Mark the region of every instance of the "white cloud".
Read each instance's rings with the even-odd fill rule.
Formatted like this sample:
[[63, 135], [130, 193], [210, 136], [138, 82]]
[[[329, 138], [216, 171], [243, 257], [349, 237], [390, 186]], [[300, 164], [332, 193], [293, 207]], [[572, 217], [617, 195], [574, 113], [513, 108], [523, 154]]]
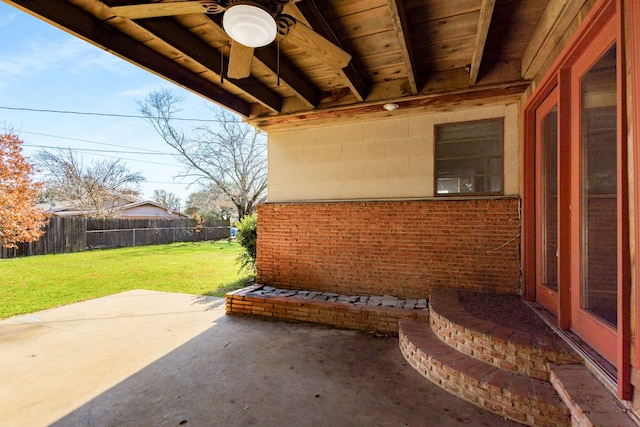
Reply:
[[85, 49], [69, 69], [71, 73], [77, 73], [98, 70], [103, 70], [113, 74], [123, 76], [131, 74], [134, 70], [134, 66], [120, 58], [97, 47], [90, 45], [83, 41], [77, 40], [85, 45]]
[[9, 26], [17, 17], [17, 13], [10, 13], [6, 14], [0, 15], [0, 28], [7, 26]]
[[10, 51], [4, 51], [0, 53], [0, 79], [16, 76], [32, 75], [64, 69], [71, 73], [78, 73], [102, 69], [117, 74], [123, 75], [131, 72], [130, 66], [123, 67], [123, 61], [116, 57], [93, 46], [79, 39], [69, 38], [61, 40], [36, 39], [22, 45], [17, 45]]

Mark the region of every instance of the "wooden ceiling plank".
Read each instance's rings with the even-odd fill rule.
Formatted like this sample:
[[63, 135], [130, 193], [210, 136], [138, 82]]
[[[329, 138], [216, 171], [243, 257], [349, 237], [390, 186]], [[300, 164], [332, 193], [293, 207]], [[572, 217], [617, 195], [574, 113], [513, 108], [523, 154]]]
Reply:
[[[298, 8], [316, 32], [339, 47], [342, 47], [339, 41], [324, 18], [313, 0], [306, 0], [298, 3]], [[347, 66], [339, 71], [341, 75], [345, 80], [350, 89], [360, 102], [364, 101], [368, 93], [368, 89], [360, 75], [351, 61]]]
[[413, 23], [409, 21], [412, 31], [431, 42], [435, 42], [465, 35], [469, 35], [476, 36], [480, 14], [479, 10], [461, 14], [449, 18]]
[[250, 114], [250, 105], [246, 102], [204, 79], [190, 72], [177, 63], [120, 32], [108, 24], [97, 19], [92, 15], [65, 1], [35, 0], [11, 0], [11, 3], [33, 15], [50, 22], [66, 31], [143, 68], [169, 80], [217, 103], [245, 117]]
[[328, 22], [334, 23], [339, 23], [341, 31], [348, 35], [349, 39], [364, 37], [381, 32], [395, 30], [391, 21], [389, 12], [388, 1], [385, 1], [380, 7], [368, 9], [358, 13], [341, 17]]
[[587, 0], [554, 0], [549, 2], [522, 56], [522, 76], [526, 79], [533, 79], [549, 56], [564, 32], [579, 12], [586, 1]]
[[407, 23], [402, 0], [388, 0], [387, 2], [397, 37], [400, 42], [400, 49], [403, 57], [407, 75], [411, 89], [411, 93], [414, 94], [418, 93], [418, 88], [416, 76], [416, 71], [417, 69], [408, 31], [404, 31], [407, 27]]
[[469, 65], [474, 53], [476, 40], [475, 34], [468, 36], [462, 36], [441, 41], [433, 42], [428, 46], [424, 46], [419, 49], [414, 49], [415, 53], [418, 58], [417, 62], [420, 63], [428, 62], [439, 59], [454, 59], [452, 58], [465, 59], [467, 61], [463, 66]]
[[392, 29], [391, 31], [380, 33], [364, 38], [344, 40], [343, 44], [348, 51], [352, 53], [360, 65], [364, 66], [365, 69], [368, 68], [366, 62], [363, 57], [376, 54], [383, 54], [389, 51], [400, 51], [400, 42], [395, 38], [395, 34]]
[[405, 0], [405, 12], [412, 26], [420, 23], [445, 19], [453, 19], [459, 15], [479, 11], [480, 7], [480, 0], [432, 0], [428, 1], [420, 0]]
[[472, 60], [470, 66], [470, 74], [469, 79], [470, 85], [475, 85], [477, 81], [487, 38], [496, 0], [482, 0], [479, 20]]
[[[220, 53], [171, 18], [152, 18], [136, 21], [136, 23], [184, 54], [218, 74], [223, 72], [227, 76], [228, 68], [228, 63], [222, 64]], [[282, 101], [280, 97], [258, 81], [249, 77], [241, 79], [230, 79], [232, 84], [238, 87], [262, 104], [274, 112], [280, 112]]]
[[360, 0], [341, 0], [339, 1], [331, 2], [332, 4], [324, 10], [324, 15], [327, 20], [332, 20], [337, 18], [355, 14], [368, 10], [380, 7], [384, 7], [386, 4], [386, 0], [368, 0], [364, 1]]
[[398, 67], [404, 64], [404, 58], [400, 51], [401, 50], [391, 50], [386, 52], [381, 52], [370, 55], [363, 56], [360, 62], [366, 63], [369, 70], [373, 71], [386, 68], [390, 66]]

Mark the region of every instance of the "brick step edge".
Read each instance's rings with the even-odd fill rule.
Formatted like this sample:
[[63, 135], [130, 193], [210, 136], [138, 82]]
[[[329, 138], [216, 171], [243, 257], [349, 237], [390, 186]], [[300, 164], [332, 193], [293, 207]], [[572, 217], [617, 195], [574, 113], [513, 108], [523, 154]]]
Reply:
[[227, 293], [225, 304], [227, 315], [239, 315], [257, 317], [264, 319], [294, 322], [319, 324], [341, 328], [369, 331], [376, 331], [396, 335], [398, 330], [398, 320], [404, 318], [428, 321], [428, 312], [425, 308], [421, 310], [391, 307], [361, 306], [339, 302], [334, 302], [306, 299], [294, 296], [286, 297], [275, 295], [248, 295], [253, 291], [262, 287], [260, 283], [242, 289]]
[[475, 405], [517, 422], [533, 426], [569, 426], [571, 421], [568, 409], [549, 382], [501, 369], [465, 354], [440, 340], [431, 329], [428, 322], [403, 319], [399, 324], [400, 349], [404, 357], [418, 372], [431, 381], [449, 392]]
[[491, 364], [497, 367], [542, 380], [549, 380], [548, 363], [563, 364], [583, 363], [583, 359], [559, 338], [551, 340], [547, 337], [506, 328], [486, 320], [480, 319], [466, 312], [460, 303], [456, 290], [437, 288], [432, 288], [429, 301], [431, 327], [437, 336], [442, 340], [466, 354]]
[[606, 389], [604, 385], [593, 375], [585, 365], [560, 365], [550, 364], [551, 377], [550, 381], [571, 412], [573, 425], [588, 427], [594, 426], [607, 427], [633, 427], [638, 426], [621, 406], [614, 395]]

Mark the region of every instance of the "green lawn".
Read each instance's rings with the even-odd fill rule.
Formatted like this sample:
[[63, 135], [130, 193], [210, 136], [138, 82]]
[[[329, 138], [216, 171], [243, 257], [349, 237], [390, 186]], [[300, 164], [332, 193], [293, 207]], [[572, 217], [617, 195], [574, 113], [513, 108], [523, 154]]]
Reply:
[[140, 289], [221, 296], [226, 292], [243, 286], [251, 276], [238, 273], [238, 266], [235, 260], [242, 249], [237, 243], [221, 242], [184, 243], [94, 251], [78, 253], [40, 256], [9, 259], [0, 259], [0, 318], [31, 312], [134, 289]]

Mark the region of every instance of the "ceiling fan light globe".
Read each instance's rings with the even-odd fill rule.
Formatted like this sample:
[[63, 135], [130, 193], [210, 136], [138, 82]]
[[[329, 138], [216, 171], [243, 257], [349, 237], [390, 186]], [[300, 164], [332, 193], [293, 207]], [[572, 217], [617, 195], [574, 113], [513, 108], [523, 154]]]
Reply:
[[266, 11], [256, 6], [240, 4], [233, 6], [226, 11], [223, 17], [223, 27], [231, 39], [240, 43], [246, 46], [255, 48], [265, 46], [272, 42], [275, 38], [277, 33], [277, 27], [274, 18]]

